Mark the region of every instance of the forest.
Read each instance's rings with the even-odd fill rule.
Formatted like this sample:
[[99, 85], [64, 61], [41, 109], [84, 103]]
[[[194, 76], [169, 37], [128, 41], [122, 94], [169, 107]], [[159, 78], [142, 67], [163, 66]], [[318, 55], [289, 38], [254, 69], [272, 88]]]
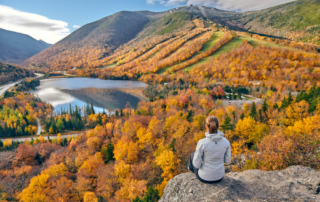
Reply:
[[24, 92], [14, 91], [15, 92], [5, 93], [4, 98], [0, 100], [0, 137], [11, 137], [22, 136], [35, 135], [37, 130], [36, 118], [46, 119], [46, 115], [51, 114], [53, 108], [49, 105], [43, 102], [29, 93]]
[[[278, 39], [237, 31], [232, 31], [217, 24], [208, 24], [202, 19], [191, 19], [190, 23], [181, 30], [130, 41], [113, 51], [109, 50], [103, 53], [95, 47], [88, 48], [81, 46], [83, 50], [70, 55], [65, 55], [59, 60], [47, 59], [51, 67], [45, 67], [43, 71], [60, 70], [67, 70], [69, 74], [107, 79], [137, 80], [150, 84], [143, 92], [149, 101], [142, 100], [136, 107], [127, 107], [116, 110], [114, 114], [95, 113], [93, 106], [88, 103], [84, 109], [70, 106], [68, 110], [62, 111], [56, 116], [52, 115], [53, 107], [37, 99], [28, 93], [17, 91], [0, 101], [0, 129], [13, 136], [34, 134], [35, 118], [43, 118], [45, 133], [30, 141], [15, 143], [9, 138], [1, 142], [0, 163], [0, 201], [102, 201], [127, 201], [142, 202], [159, 200], [167, 183], [176, 175], [186, 172], [190, 154], [195, 150], [198, 141], [205, 137], [205, 118], [210, 115], [216, 116], [220, 122], [220, 129], [231, 143], [232, 151], [232, 163], [225, 166], [226, 170], [237, 172], [249, 169], [272, 170], [280, 170], [292, 165], [301, 165], [320, 170], [320, 81], [320, 57], [317, 45], [293, 42], [285, 39]], [[83, 135], [61, 138], [61, 133], [67, 134], [73, 130], [83, 130]], [[85, 53], [88, 57], [95, 55], [88, 61], [77, 60]], [[57, 138], [52, 140], [44, 136], [50, 134], [57, 134]], [[77, 68], [71, 67], [77, 61]], [[235, 104], [234, 100], [239, 101], [239, 105]]]
[[0, 85], [5, 84], [11, 81], [12, 82], [26, 77], [30, 77], [34, 76], [34, 73], [31, 71], [24, 68], [22, 68], [16, 65], [10, 64], [0, 61]]
[[[190, 153], [194, 151], [197, 141], [204, 138], [204, 120], [209, 115], [215, 115], [221, 121], [221, 129], [232, 144], [233, 161], [229, 168], [236, 172], [248, 169], [275, 170], [283, 169], [291, 165], [299, 165], [310, 166], [316, 169], [320, 169], [319, 154], [316, 148], [320, 145], [319, 132], [319, 103], [314, 101], [320, 98], [320, 87], [314, 86], [298, 94], [296, 98], [275, 88], [260, 87], [259, 91], [266, 93], [261, 104], [244, 104], [242, 109], [233, 105], [224, 106], [220, 100], [213, 97], [220, 93], [223, 97], [226, 92], [233, 93], [247, 91], [256, 92], [258, 87], [244, 89], [231, 86], [224, 87], [218, 84], [210, 84], [204, 80], [198, 83], [181, 82], [181, 80], [175, 80], [166, 85], [158, 83], [157, 92], [167, 92], [151, 101], [141, 101], [136, 109], [128, 108], [117, 111], [117, 115], [97, 117], [91, 109], [89, 104], [85, 111], [96, 121], [92, 125], [93, 129], [89, 130], [83, 135], [75, 137], [70, 136], [65, 139], [59, 138], [51, 141], [41, 136], [33, 141], [19, 144], [16, 152], [6, 152], [2, 154], [12, 156], [0, 162], [0, 183], [3, 200], [35, 201], [49, 201], [57, 198], [62, 201], [88, 201], [92, 199], [99, 201], [143, 201], [159, 199], [167, 182], [180, 172], [187, 172], [186, 167]], [[58, 117], [50, 121], [62, 122], [62, 126], [67, 126], [79, 115], [77, 109], [70, 112], [64, 112]], [[1, 105], [5, 108], [9, 107], [7, 100]], [[245, 155], [246, 159], [239, 162], [240, 155]], [[11, 143], [5, 142], [3, 146]]]

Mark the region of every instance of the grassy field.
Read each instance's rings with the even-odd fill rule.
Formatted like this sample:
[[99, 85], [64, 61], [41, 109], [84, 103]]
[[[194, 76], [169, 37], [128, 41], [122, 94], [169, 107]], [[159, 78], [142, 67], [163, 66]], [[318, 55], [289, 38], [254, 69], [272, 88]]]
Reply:
[[211, 60], [216, 57], [222, 54], [232, 50], [236, 48], [242, 44], [244, 40], [243, 38], [239, 37], [235, 37], [228, 43], [224, 45], [214, 53], [211, 55], [205, 58], [204, 58], [198, 62], [184, 69], [184, 71], [188, 71], [192, 69], [194, 67], [198, 65], [203, 63], [204, 62]]
[[104, 69], [110, 68], [114, 68], [116, 65], [116, 63], [112, 64], [102, 67]]

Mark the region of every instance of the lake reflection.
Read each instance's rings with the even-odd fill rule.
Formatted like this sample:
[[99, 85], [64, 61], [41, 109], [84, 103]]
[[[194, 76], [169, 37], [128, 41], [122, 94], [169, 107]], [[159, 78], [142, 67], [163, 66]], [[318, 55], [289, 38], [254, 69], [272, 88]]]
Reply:
[[74, 107], [76, 105], [82, 108], [88, 103], [92, 103], [96, 112], [101, 112], [104, 110], [108, 113], [107, 109], [115, 110], [116, 109], [124, 108], [128, 102], [132, 108], [141, 100], [130, 91], [133, 90], [141, 90], [148, 86], [147, 84], [136, 81], [105, 80], [89, 78], [58, 78], [56, 79], [51, 79], [41, 80], [40, 85], [33, 93], [37, 94], [42, 100], [52, 104], [55, 108], [55, 112], [68, 109], [70, 104]]

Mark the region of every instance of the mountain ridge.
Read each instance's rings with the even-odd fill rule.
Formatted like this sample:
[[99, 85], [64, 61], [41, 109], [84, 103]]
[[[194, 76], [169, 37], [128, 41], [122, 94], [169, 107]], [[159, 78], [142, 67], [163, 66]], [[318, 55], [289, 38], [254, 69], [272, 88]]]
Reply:
[[[250, 34], [259, 34], [270, 37], [314, 44], [320, 44], [319, 31], [320, 33], [320, 27], [317, 19], [312, 26], [311, 15], [305, 16], [302, 21], [310, 23], [303, 26], [295, 19], [300, 19], [308, 5], [315, 4], [311, 13], [316, 13], [320, 20], [320, 12], [317, 14], [320, 9], [320, 1], [316, 0], [300, 0], [257, 11], [241, 12], [226, 11], [211, 7], [201, 6], [185, 6], [171, 9], [167, 11], [160, 12], [142, 11], [121, 11], [85, 25], [80, 28], [48, 49], [28, 59], [21, 64], [26, 67], [51, 69], [53, 68], [66, 70], [76, 67], [87, 67], [94, 68], [103, 66], [100, 60], [108, 57], [118, 51], [124, 45], [129, 46], [147, 39], [150, 41], [154, 38], [183, 31], [189, 31], [196, 28], [206, 28], [214, 26], [222, 28], [225, 26], [227, 29], [244, 31]], [[287, 22], [286, 18], [290, 18], [290, 14], [297, 9], [301, 11], [296, 13], [292, 21]], [[288, 13], [282, 18], [281, 22], [273, 17], [281, 15], [278, 13]], [[311, 33], [305, 31], [307, 25]], [[132, 50], [136, 49], [132, 46]]]
[[24, 34], [7, 30], [0, 28], [0, 60], [10, 63], [19, 64], [25, 60], [26, 59], [36, 54], [49, 47], [51, 45], [41, 40], [37, 40], [26, 34]]

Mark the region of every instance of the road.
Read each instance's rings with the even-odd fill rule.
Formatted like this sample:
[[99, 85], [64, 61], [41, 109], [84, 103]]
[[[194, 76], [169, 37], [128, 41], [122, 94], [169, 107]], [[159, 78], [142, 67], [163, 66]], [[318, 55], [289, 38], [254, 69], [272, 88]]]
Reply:
[[262, 104], [263, 102], [263, 100], [258, 98], [252, 97], [254, 96], [247, 95], [245, 96], [253, 98], [253, 100], [222, 100], [223, 105], [225, 106], [230, 105], [234, 105], [239, 106], [237, 107], [243, 106], [244, 103], [251, 104], [254, 102], [257, 104]]
[[[12, 141], [16, 141], [25, 142], [26, 140], [30, 141], [33, 137], [33, 139], [37, 138], [37, 136], [32, 136], [30, 137], [14, 138], [8, 138], [0, 139], [2, 142], [6, 140], [4, 139], [12, 139]], [[70, 134], [70, 137], [75, 136], [75, 137], [80, 135], [83, 133], [79, 133], [77, 134]], [[52, 139], [57, 139], [57, 136], [49, 136], [49, 137], [52, 141]], [[66, 138], [69, 136], [67, 135], [61, 135], [61, 138]], [[48, 138], [45, 136], [43, 137], [46, 139]]]
[[[5, 85], [1, 87], [0, 88], [1, 88], [0, 91], [0, 96], [1, 96], [9, 89], [22, 81], [24, 79], [22, 79], [16, 82]], [[43, 74], [35, 73], [37, 77], [35, 78], [39, 78], [43, 76]]]

